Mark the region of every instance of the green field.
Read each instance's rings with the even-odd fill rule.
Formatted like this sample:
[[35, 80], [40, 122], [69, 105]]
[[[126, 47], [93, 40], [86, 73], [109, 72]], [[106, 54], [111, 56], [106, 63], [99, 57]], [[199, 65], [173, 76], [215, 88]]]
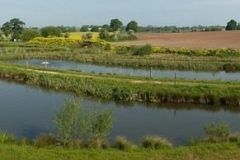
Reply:
[[0, 151], [1, 155], [0, 159], [5, 160], [16, 160], [14, 159], [23, 160], [59, 160], [112, 160], [225, 160], [227, 159], [232, 160], [236, 160], [240, 159], [240, 146], [234, 143], [222, 143], [220, 144], [203, 144], [196, 146], [182, 147], [178, 147], [170, 149], [155, 150], [149, 149], [150, 150], [142, 149], [137, 149], [130, 151], [120, 151], [116, 149], [101, 150], [87, 149], [71, 149], [59, 147], [37, 148], [33, 146], [23, 146], [4, 144], [0, 144]]

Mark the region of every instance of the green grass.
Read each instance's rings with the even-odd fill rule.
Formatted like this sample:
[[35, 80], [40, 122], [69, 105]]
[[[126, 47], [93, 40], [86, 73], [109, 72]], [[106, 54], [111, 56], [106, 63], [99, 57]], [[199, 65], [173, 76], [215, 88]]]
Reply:
[[0, 60], [21, 59], [41, 58], [42, 59], [56, 59], [74, 61], [88, 63], [105, 65], [112, 66], [120, 66], [140, 68], [149, 68], [151, 67], [159, 69], [189, 70], [216, 71], [222, 70], [229, 71], [240, 71], [240, 57], [233, 57], [229, 56], [225, 57], [213, 56], [191, 56], [183, 55], [175, 53], [173, 54], [157, 53], [149, 55], [141, 56], [135, 56], [127, 51], [120, 51], [124, 53], [118, 54], [118, 50], [113, 50], [107, 51], [103, 49], [98, 47], [88, 48], [71, 47], [63, 46], [50, 46], [32, 45], [24, 43], [0, 43]]
[[117, 149], [98, 150], [90, 149], [73, 149], [58, 147], [41, 148], [37, 148], [33, 146], [20, 146], [16, 145], [4, 144], [0, 145], [0, 151], [1, 155], [0, 159], [7, 160], [17, 159], [20, 160], [55, 160], [76, 160], [114, 160], [161, 160], [194, 160], [198, 159], [205, 160], [211, 160], [240, 159], [240, 148], [237, 144], [233, 143], [218, 143], [216, 144], [201, 144], [197, 146], [185, 147], [180, 147], [158, 150], [147, 149], [137, 148], [133, 150], [129, 151], [121, 151]]
[[36, 85], [45, 88], [63, 91], [67, 91], [75, 93], [77, 95], [85, 95], [93, 97], [97, 97], [107, 99], [112, 99], [124, 101], [134, 101], [157, 102], [184, 103], [189, 103], [213, 105], [217, 104], [239, 106], [240, 88], [240, 82], [216, 81], [210, 81], [177, 79], [176, 81], [173, 79], [150, 79], [135, 77], [131, 77], [116, 75], [99, 75], [91, 73], [90, 74], [86, 73], [62, 70], [51, 70], [34, 67], [26, 67], [15, 65], [0, 63], [0, 77], [4, 79], [8, 79], [17, 81], [21, 81], [30, 85]]

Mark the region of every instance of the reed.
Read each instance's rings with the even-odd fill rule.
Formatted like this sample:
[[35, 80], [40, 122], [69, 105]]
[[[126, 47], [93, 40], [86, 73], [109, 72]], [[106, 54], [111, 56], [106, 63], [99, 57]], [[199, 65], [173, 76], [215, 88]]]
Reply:
[[145, 148], [156, 149], [169, 148], [173, 145], [165, 138], [164, 138], [157, 136], [145, 136], [142, 141], [142, 146]]
[[115, 140], [115, 144], [114, 147], [120, 150], [124, 151], [128, 151], [132, 150], [134, 145], [129, 141], [128, 141], [126, 137], [122, 136], [117, 136]]
[[[225, 56], [223, 57], [215, 55], [211, 55], [205, 56], [200, 54], [195, 55], [191, 55], [174, 53], [168, 54], [170, 53], [156, 53], [148, 55], [140, 56], [136, 55], [132, 55], [136, 47], [125, 46], [119, 47], [115, 47], [114, 50], [110, 48], [108, 43], [104, 43], [100, 45], [94, 43], [94, 47], [83, 47], [83, 48], [76, 46], [50, 46], [26, 44], [16, 45], [17, 44], [5, 45], [3, 44], [4, 48], [0, 48], [0, 60], [21, 59], [41, 58], [42, 59], [57, 59], [73, 61], [96, 64], [106, 65], [113, 66], [117, 66], [136, 67], [149, 68], [151, 67], [161, 69], [193, 70], [208, 70], [215, 71], [219, 70], [232, 71], [239, 71], [240, 67], [239, 56]], [[109, 49], [107, 51], [105, 47]], [[226, 50], [227, 54], [229, 50]], [[225, 51], [224, 49], [221, 52]], [[100, 46], [103, 45], [104, 47]]]
[[31, 85], [35, 85], [50, 89], [67, 91], [75, 93], [77, 95], [84, 95], [108, 99], [114, 99], [118, 101], [134, 101], [155, 102], [159, 103], [163, 102], [174, 103], [190, 103], [212, 105], [232, 105], [239, 106], [240, 92], [240, 86], [239, 82], [215, 81], [205, 81], [176, 79], [147, 79], [136, 77], [131, 77], [116, 75], [98, 75], [91, 73], [90, 74], [78, 72], [70, 71], [51, 70], [39, 68], [36, 67], [32, 69], [25, 67], [4, 64], [0, 64], [0, 77], [3, 79], [19, 81]]

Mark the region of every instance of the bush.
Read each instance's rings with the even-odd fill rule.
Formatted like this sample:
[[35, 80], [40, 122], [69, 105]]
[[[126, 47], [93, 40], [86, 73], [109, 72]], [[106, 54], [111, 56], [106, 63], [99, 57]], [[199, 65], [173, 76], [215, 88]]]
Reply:
[[77, 119], [78, 113], [80, 109], [79, 102], [75, 100], [73, 101], [65, 101], [65, 104], [60, 108], [56, 111], [55, 116], [54, 122], [57, 130], [60, 137], [60, 140], [63, 144], [65, 147], [70, 141], [72, 137], [73, 139], [75, 132], [75, 127], [77, 123]]
[[99, 111], [99, 107], [94, 107], [94, 109], [93, 110], [89, 112], [85, 111], [84, 107], [80, 105], [79, 106], [79, 101], [75, 100], [71, 100], [73, 101], [66, 101], [64, 105], [58, 110], [56, 111], [55, 116], [54, 122], [59, 135], [61, 144], [65, 146], [69, 146], [69, 143], [76, 140], [80, 140], [84, 137], [90, 141], [96, 143], [92, 146], [101, 146], [99, 145], [103, 138], [107, 136], [109, 131], [112, 126], [113, 120], [112, 114], [113, 110], [109, 110]]
[[148, 44], [140, 47], [137, 47], [133, 53], [133, 55], [137, 55], [141, 56], [148, 55], [153, 53], [153, 50], [151, 45]]
[[35, 142], [35, 146], [38, 147], [44, 147], [51, 146], [56, 144], [56, 137], [55, 139], [54, 135], [48, 134], [41, 134], [36, 138]]
[[221, 123], [216, 124], [218, 123], [211, 123], [204, 126], [205, 136], [205, 141], [208, 142], [214, 142], [212, 143], [219, 142], [224, 142], [229, 141], [230, 131], [230, 129], [229, 124], [228, 124], [225, 122], [219, 122]]
[[128, 151], [132, 149], [133, 148], [133, 144], [127, 140], [127, 138], [123, 136], [118, 136], [117, 138], [116, 136], [115, 148], [118, 148], [120, 150]]
[[165, 138], [164, 138], [157, 136], [147, 136], [143, 138], [142, 142], [142, 146], [145, 148], [157, 149], [164, 148], [168, 148], [172, 146], [172, 144]]

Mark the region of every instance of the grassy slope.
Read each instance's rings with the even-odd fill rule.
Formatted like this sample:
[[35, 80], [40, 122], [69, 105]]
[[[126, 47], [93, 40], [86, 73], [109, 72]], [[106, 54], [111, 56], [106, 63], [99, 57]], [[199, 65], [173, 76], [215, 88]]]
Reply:
[[55, 160], [53, 159], [60, 160], [72, 160], [77, 159], [82, 160], [80, 159], [87, 160], [113, 160], [111, 159], [118, 160], [130, 159], [143, 160], [149, 159], [158, 160], [176, 160], [174, 159], [183, 160], [188, 160], [186, 159], [193, 160], [197, 159], [206, 160], [214, 160], [229, 159], [233, 160], [236, 159], [240, 159], [240, 148], [237, 144], [231, 143], [226, 143], [222, 144], [202, 144], [197, 146], [185, 147], [179, 147], [170, 149], [154, 150], [141, 149], [137, 149], [130, 151], [121, 151], [114, 149], [103, 150], [83, 149], [70, 149], [58, 147], [46, 148], [42, 148], [38, 149], [32, 146], [22, 146], [2, 144], [0, 146], [0, 152], [1, 153], [0, 159], [8, 160], [13, 159], [25, 160], [29, 159], [34, 160], [42, 159], [47, 160]]

